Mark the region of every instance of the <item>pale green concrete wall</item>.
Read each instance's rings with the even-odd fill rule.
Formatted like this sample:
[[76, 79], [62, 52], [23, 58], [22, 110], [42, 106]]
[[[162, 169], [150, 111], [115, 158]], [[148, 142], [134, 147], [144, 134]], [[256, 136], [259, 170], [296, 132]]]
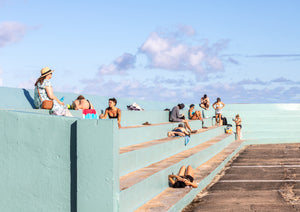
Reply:
[[77, 198], [78, 212], [95, 211], [119, 211], [119, 158], [118, 129], [116, 120], [79, 120], [77, 123], [77, 154], [78, 158], [77, 165], [77, 183], [78, 189]]
[[70, 191], [71, 187], [70, 180], [70, 143], [75, 141], [72, 136], [71, 127], [75, 120], [71, 118], [57, 117], [46, 115], [42, 115], [26, 113], [21, 113], [1, 110], [0, 113], [0, 160], [1, 167], [0, 182], [0, 211], [18, 212], [23, 211], [37, 212], [46, 211], [53, 211], [60, 212], [71, 211], [71, 202]]

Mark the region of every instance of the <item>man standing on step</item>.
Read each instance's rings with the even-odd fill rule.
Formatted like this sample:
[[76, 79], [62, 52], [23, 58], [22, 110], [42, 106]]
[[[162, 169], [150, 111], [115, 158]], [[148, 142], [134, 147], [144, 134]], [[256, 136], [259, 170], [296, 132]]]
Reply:
[[182, 103], [181, 103], [176, 106], [174, 106], [170, 113], [169, 117], [169, 121], [172, 122], [183, 122], [185, 124], [185, 128], [186, 128], [192, 133], [194, 133], [198, 131], [196, 130], [192, 130], [188, 122], [185, 118], [184, 115], [180, 114], [179, 110], [183, 109], [186, 106]]

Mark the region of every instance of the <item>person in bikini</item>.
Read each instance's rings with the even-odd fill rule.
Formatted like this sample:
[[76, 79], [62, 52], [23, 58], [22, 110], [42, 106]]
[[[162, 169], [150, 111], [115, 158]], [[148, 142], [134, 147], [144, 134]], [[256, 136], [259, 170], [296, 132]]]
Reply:
[[221, 125], [222, 114], [222, 110], [225, 106], [225, 104], [221, 101], [222, 100], [218, 97], [216, 102], [212, 105], [215, 110], [215, 114], [216, 122], [217, 125]]
[[81, 110], [88, 109], [94, 109], [94, 108], [90, 101], [86, 99], [85, 98], [84, 96], [80, 95], [79, 95], [76, 100], [73, 101], [72, 106], [73, 109], [76, 110], [83, 109]]
[[188, 110], [189, 119], [194, 120], [199, 120], [203, 121], [202, 114], [201, 116], [201, 111], [197, 111], [193, 112], [193, 111], [195, 107], [194, 103], [193, 105], [192, 103], [190, 106], [189, 112]]
[[237, 114], [234, 120], [233, 118], [234, 123], [235, 121], [236, 127], [236, 131], [238, 140], [242, 139], [241, 138], [241, 130], [242, 126], [241, 123], [242, 121], [240, 117], [239, 118], [239, 114]]
[[117, 101], [115, 98], [110, 98], [108, 104], [109, 106], [110, 107], [106, 108], [105, 113], [100, 115], [99, 118], [102, 119], [106, 119], [108, 115], [109, 119], [117, 119], [118, 123], [118, 127], [121, 128], [120, 121], [121, 123], [121, 111], [120, 109], [116, 107]]
[[194, 181], [194, 171], [190, 165], [186, 167], [184, 166], [181, 167], [179, 172], [178, 175], [173, 175], [173, 174], [168, 176], [168, 178], [173, 188], [183, 188], [187, 186], [192, 186], [193, 188], [197, 188], [198, 186]]
[[178, 136], [183, 137], [187, 135], [191, 135], [190, 134], [183, 126], [183, 124], [179, 124], [178, 127], [174, 128], [173, 130], [168, 132], [168, 137], [173, 137]]

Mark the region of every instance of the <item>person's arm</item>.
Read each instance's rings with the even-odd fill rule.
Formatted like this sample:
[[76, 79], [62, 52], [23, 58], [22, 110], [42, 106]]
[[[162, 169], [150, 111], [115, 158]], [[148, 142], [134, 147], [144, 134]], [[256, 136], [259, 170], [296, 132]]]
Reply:
[[221, 102], [223, 106], [222, 109], [226, 106], [225, 105], [223, 102]]
[[216, 102], [211, 106], [216, 110], [215, 106], [217, 102]]
[[53, 91], [52, 86], [46, 86], [45, 89], [47, 93], [47, 96], [52, 100], [56, 100], [59, 104], [64, 105], [64, 103], [59, 100], [54, 94]]
[[108, 109], [106, 109], [105, 112], [105, 114], [100, 114], [99, 118], [102, 119], [106, 119], [108, 114]]
[[118, 126], [120, 129], [121, 125], [120, 126], [121, 118], [121, 111], [118, 107], [117, 115], [118, 113]]
[[188, 181], [190, 180], [184, 179], [183, 182], [188, 186], [192, 186], [193, 188], [197, 188], [198, 186], [196, 183], [192, 182]]
[[168, 177], [170, 182], [172, 185], [172, 187], [175, 183], [175, 180], [173, 178], [177, 177], [176, 178], [178, 177], [175, 175], [169, 175]]

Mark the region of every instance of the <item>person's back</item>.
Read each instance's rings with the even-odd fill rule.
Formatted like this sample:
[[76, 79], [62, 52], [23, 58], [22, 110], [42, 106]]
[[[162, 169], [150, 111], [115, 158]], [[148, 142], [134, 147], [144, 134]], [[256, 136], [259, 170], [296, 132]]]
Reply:
[[182, 122], [182, 119], [180, 119], [179, 106], [174, 106], [171, 111], [170, 114], [170, 118], [169, 118], [171, 122]]

